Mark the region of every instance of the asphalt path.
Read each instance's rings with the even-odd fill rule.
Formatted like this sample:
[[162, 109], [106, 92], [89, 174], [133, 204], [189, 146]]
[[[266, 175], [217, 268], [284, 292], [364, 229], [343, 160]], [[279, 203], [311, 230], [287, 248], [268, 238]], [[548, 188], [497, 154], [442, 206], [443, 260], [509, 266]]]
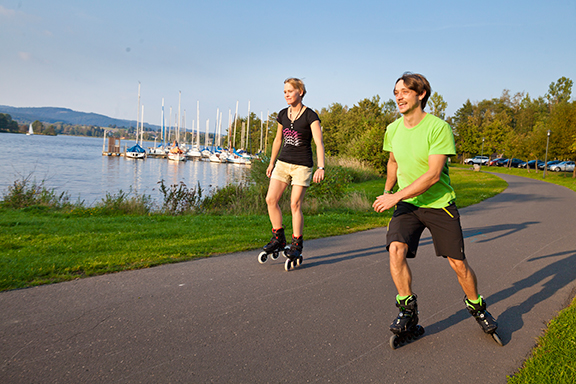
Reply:
[[417, 258], [411, 262], [415, 292], [419, 295], [420, 323], [427, 331], [421, 339], [393, 351], [389, 346], [389, 325], [398, 313], [393, 301], [396, 293], [389, 273], [384, 228], [342, 236], [305, 241], [304, 264], [296, 270], [284, 272], [283, 258], [260, 265], [257, 261], [258, 250], [225, 255], [142, 270], [118, 273], [51, 285], [0, 293], [0, 383], [327, 383], [502, 383], [520, 367], [550, 320], [567, 305], [576, 291], [576, 193], [561, 186], [508, 175], [499, 175], [510, 184], [502, 194], [461, 210], [467, 258], [478, 275], [480, 291], [500, 324], [499, 333], [505, 345], [501, 347], [484, 333], [464, 308], [462, 292], [447, 261], [435, 256], [428, 231], [424, 233]]

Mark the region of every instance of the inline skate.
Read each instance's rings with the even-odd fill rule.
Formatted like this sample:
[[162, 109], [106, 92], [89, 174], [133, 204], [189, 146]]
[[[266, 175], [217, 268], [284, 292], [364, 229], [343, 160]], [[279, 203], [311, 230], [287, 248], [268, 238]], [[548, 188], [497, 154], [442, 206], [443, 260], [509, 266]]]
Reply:
[[422, 336], [425, 332], [424, 328], [420, 325], [418, 325], [418, 315], [417, 296], [414, 294], [403, 300], [396, 299], [396, 305], [399, 309], [399, 313], [397, 317], [390, 326], [390, 329], [393, 334], [390, 339], [390, 348], [395, 349]]
[[285, 263], [285, 270], [288, 271], [291, 269], [301, 265], [303, 261], [302, 253], [303, 245], [303, 236], [296, 237], [292, 236], [292, 243], [289, 248], [285, 249], [284, 255], [287, 259]]
[[276, 230], [272, 228], [272, 233], [273, 235], [269, 243], [263, 247], [263, 251], [258, 255], [258, 261], [262, 264], [266, 262], [269, 256], [272, 260], [276, 260], [278, 258], [280, 251], [284, 250], [286, 246], [286, 240], [283, 226], [282, 228]]
[[485, 301], [481, 295], [480, 298], [480, 303], [476, 304], [470, 302], [466, 296], [464, 298], [464, 302], [469, 313], [474, 317], [485, 333], [490, 334], [496, 343], [502, 346], [503, 344], [497, 332], [498, 324], [494, 318], [486, 309], [487, 306]]

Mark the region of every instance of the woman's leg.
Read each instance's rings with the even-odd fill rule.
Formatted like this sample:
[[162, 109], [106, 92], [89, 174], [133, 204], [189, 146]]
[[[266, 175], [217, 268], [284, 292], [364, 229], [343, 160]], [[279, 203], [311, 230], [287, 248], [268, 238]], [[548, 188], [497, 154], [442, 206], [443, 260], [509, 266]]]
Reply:
[[304, 220], [302, 210], [302, 205], [307, 187], [295, 185], [292, 186], [291, 201], [292, 222], [293, 226], [293, 236], [298, 237], [302, 236], [303, 232], [303, 224]]
[[287, 186], [287, 184], [279, 180], [271, 178], [266, 198], [267, 205], [270, 219], [273, 229], [280, 229], [283, 225], [283, 221], [281, 209], [279, 205], [279, 201], [281, 197]]

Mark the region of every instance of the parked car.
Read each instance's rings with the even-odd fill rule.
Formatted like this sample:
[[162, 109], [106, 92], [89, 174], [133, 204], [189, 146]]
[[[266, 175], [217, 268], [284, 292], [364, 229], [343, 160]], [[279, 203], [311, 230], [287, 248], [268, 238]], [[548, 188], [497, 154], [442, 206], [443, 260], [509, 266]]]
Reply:
[[[554, 161], [550, 161], [546, 162], [547, 169], [550, 169], [550, 167], [561, 162], [562, 161], [556, 160], [552, 160]], [[542, 170], [544, 169], [544, 164], [540, 165], [537, 167]]]
[[504, 160], [506, 159], [502, 158], [496, 158], [494, 159], [489, 161], [489, 165], [492, 166], [496, 166], [499, 161]]
[[506, 158], [502, 158], [495, 163], [496, 166], [501, 166], [499, 167], [506, 165], [508, 161], [508, 159]]
[[524, 165], [525, 163], [523, 160], [515, 158], [511, 158], [505, 165], [505, 166], [509, 166], [513, 168], [518, 168], [522, 167], [523, 163]]
[[473, 158], [469, 158], [464, 160], [464, 164], [472, 165], [473, 164], [483, 165], [487, 165], [489, 160], [489, 157], [485, 156], [476, 156]]
[[531, 160], [525, 163], [526, 164], [521, 165], [522, 168], [526, 168], [535, 169], [541, 165], [542, 165], [543, 168], [544, 162], [545, 161], [539, 160]]
[[574, 171], [575, 166], [575, 162], [573, 161], [565, 161], [551, 166], [549, 169], [556, 172], [565, 171], [567, 172]]

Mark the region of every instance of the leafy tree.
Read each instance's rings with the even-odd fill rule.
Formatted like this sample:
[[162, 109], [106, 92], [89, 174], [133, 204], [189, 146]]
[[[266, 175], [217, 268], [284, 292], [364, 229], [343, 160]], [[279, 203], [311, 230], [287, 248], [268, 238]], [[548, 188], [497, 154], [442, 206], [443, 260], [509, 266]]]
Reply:
[[43, 123], [37, 120], [33, 122], [32, 125], [34, 132], [38, 134], [42, 134], [44, 129], [44, 127]]
[[447, 102], [445, 102], [442, 96], [436, 92], [434, 92], [430, 98], [429, 101], [431, 105], [431, 114], [445, 120], [445, 111], [447, 107]]
[[11, 115], [7, 114], [0, 113], [0, 132], [6, 132], [17, 133], [19, 130], [18, 123], [15, 121], [13, 121]]
[[556, 105], [560, 103], [567, 102], [570, 100], [573, 81], [565, 77], [561, 77], [556, 83], [552, 82], [549, 87], [548, 93], [545, 96], [551, 106]]

